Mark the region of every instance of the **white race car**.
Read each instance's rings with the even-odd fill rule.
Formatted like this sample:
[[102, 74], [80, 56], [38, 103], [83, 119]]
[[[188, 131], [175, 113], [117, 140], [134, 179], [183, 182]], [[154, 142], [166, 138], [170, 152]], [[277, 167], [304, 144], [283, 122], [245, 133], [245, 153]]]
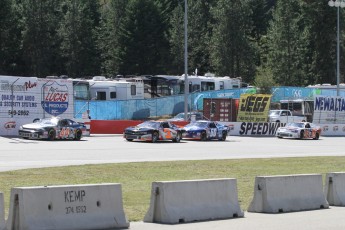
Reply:
[[287, 123], [285, 127], [279, 127], [276, 132], [276, 137], [281, 138], [285, 137], [289, 138], [304, 139], [312, 139], [318, 140], [321, 133], [321, 128], [311, 123], [307, 122], [296, 122], [294, 123]]

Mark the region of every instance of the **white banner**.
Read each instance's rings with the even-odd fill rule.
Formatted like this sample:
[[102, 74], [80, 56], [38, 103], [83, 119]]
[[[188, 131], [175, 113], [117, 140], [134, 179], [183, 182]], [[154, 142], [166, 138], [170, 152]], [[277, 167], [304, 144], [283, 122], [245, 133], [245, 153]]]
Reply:
[[[285, 123], [281, 123], [275, 122], [270, 123], [264, 122], [266, 123], [250, 122], [218, 122], [220, 123], [229, 126], [230, 128], [229, 136], [275, 136], [276, 132], [277, 129], [282, 126], [285, 126]], [[345, 124], [320, 124], [321, 130], [321, 136], [345, 136]]]
[[74, 110], [73, 89], [73, 85], [72, 81], [65, 79], [41, 79], [34, 77], [22, 77], [0, 76], [0, 135], [17, 135], [19, 127], [24, 124], [32, 122], [34, 118], [42, 118], [54, 116], [62, 116], [66, 118], [73, 118]]
[[313, 123], [320, 124], [345, 124], [345, 98], [341, 97], [333, 97], [319, 96], [315, 96], [314, 103], [314, 108]]

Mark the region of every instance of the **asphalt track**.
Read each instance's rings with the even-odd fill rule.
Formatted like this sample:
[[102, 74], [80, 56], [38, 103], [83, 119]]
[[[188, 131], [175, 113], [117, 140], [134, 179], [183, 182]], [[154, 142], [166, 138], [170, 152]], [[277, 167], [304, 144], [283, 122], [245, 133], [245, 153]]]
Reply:
[[[80, 141], [57, 141], [51, 142], [47, 141], [25, 140], [15, 137], [0, 137], [0, 171], [16, 170], [30, 168], [37, 168], [57, 166], [111, 163], [157, 161], [196, 160], [217, 159], [263, 158], [282, 157], [334, 156], [345, 156], [345, 137], [322, 137], [318, 140], [302, 140], [280, 139], [269, 137], [237, 137], [230, 136], [225, 142], [215, 141], [201, 142], [184, 140], [180, 143], [174, 143], [170, 141], [157, 143], [129, 142], [125, 141], [121, 135], [93, 135], [85, 138]], [[301, 212], [278, 214], [271, 214], [245, 213], [245, 217], [235, 219], [212, 221], [173, 225], [152, 224], [139, 222], [131, 222], [130, 229], [139, 230], [183, 230], [198, 229], [202, 230], [215, 229], [280, 229], [284, 230], [293, 229], [345, 229], [345, 207], [331, 207], [329, 209]]]

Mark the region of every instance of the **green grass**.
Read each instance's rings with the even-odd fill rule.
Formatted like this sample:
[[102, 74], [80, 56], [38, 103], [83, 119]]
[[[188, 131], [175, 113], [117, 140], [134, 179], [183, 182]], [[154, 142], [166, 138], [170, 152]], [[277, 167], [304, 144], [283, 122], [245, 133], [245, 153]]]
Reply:
[[240, 204], [242, 209], [246, 210], [253, 196], [255, 176], [276, 175], [303, 174], [317, 173], [324, 174], [328, 172], [338, 172], [345, 171], [345, 157], [307, 157], [305, 158], [285, 158], [263, 159], [216, 160], [190, 161], [158, 162], [128, 163], [75, 166], [23, 170], [4, 172], [0, 172], [0, 191], [4, 192], [5, 200], [5, 209], [7, 213], [9, 207], [10, 193], [10, 189], [14, 187], [27, 186], [61, 185], [78, 184], [121, 183], [125, 213], [130, 221], [138, 221], [142, 220], [149, 206], [150, 199], [151, 183], [155, 181], [165, 181], [199, 179], [226, 178], [237, 178], [238, 193]]

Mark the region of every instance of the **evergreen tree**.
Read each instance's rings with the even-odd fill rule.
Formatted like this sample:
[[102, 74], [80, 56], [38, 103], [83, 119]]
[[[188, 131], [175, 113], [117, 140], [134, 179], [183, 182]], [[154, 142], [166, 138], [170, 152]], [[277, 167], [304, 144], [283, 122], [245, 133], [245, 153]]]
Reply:
[[61, 53], [65, 60], [66, 69], [68, 76], [72, 77], [89, 76], [98, 75], [99, 71], [99, 54], [96, 43], [97, 39], [96, 33], [99, 25], [99, 20], [100, 18], [98, 10], [99, 6], [94, 0], [85, 0], [81, 1], [77, 0], [70, 0], [65, 2], [62, 8], [65, 15], [59, 30], [59, 35], [62, 41], [61, 48]]
[[23, 59], [26, 66], [25, 75], [33, 75], [39, 77], [44, 77], [48, 75], [57, 74], [61, 71], [61, 66], [58, 59], [60, 42], [57, 36], [57, 28], [59, 24], [59, 20], [61, 17], [59, 10], [58, 12], [60, 1], [58, 0], [48, 0], [44, 1], [36, 0], [22, 0], [23, 8], [23, 20], [24, 18], [23, 27], [24, 25], [23, 34]]
[[122, 65], [121, 56], [121, 51], [119, 42], [121, 35], [121, 29], [123, 26], [123, 20], [125, 17], [125, 11], [128, 0], [111, 0], [103, 5], [102, 10], [101, 24], [98, 39], [98, 47], [100, 51], [101, 61], [101, 71], [103, 75], [112, 76], [117, 75], [120, 71], [120, 66]]
[[[318, 84], [327, 83], [336, 84], [336, 47], [337, 43], [336, 41], [337, 31], [336, 33], [337, 25], [337, 9], [334, 7], [329, 7], [326, 2], [314, 1], [316, 2], [301, 2], [302, 6], [302, 12], [304, 20], [303, 22], [307, 32], [306, 35], [306, 39], [308, 42], [307, 50], [304, 56], [304, 64], [305, 62], [304, 70], [306, 75], [302, 85]], [[344, 78], [345, 65], [341, 65], [341, 69], [342, 83]], [[343, 20], [340, 20], [340, 31], [343, 31], [344, 25]], [[341, 57], [340, 63], [345, 63], [344, 54]], [[343, 44], [341, 48], [341, 54], [343, 54], [344, 48]]]
[[165, 35], [165, 24], [157, 7], [152, 0], [131, 0], [128, 4], [124, 21], [124, 26], [121, 32], [120, 44], [122, 64], [120, 68], [120, 72], [125, 75], [130, 74], [140, 75], [147, 74], [161, 74], [164, 69], [164, 54], [166, 54], [167, 43]]
[[212, 11], [215, 22], [213, 26], [213, 32], [210, 46], [211, 50], [211, 62], [218, 75], [226, 75], [232, 77], [242, 77], [244, 81], [251, 82], [253, 81], [255, 73], [255, 47], [249, 39], [252, 28], [252, 23], [248, 15], [251, 15], [251, 11], [249, 7], [248, 1], [232, 0], [220, 0], [217, 5]]
[[169, 32], [170, 36], [169, 40], [170, 44], [170, 53], [172, 58], [171, 67], [171, 68], [175, 70], [176, 71], [172, 71], [173, 74], [179, 75], [184, 72], [184, 40], [184, 4], [180, 3], [173, 11], [170, 20], [171, 27]]
[[268, 34], [269, 55], [268, 56], [268, 65], [271, 69], [276, 82], [281, 85], [290, 86], [294, 86], [303, 84], [305, 75], [303, 71], [304, 62], [303, 58], [307, 48], [306, 33], [305, 27], [303, 25], [302, 21], [304, 20], [301, 16], [301, 10], [300, 1], [294, 0], [287, 2], [282, 0], [278, 0], [273, 13], [273, 19]]
[[0, 31], [0, 74], [9, 74], [16, 71], [18, 67], [17, 58], [18, 46], [18, 41], [14, 35], [15, 30], [18, 30], [18, 27], [14, 25], [19, 25], [16, 20], [14, 9], [14, 3], [10, 0], [4, 0], [0, 2], [0, 26], [1, 24]]

